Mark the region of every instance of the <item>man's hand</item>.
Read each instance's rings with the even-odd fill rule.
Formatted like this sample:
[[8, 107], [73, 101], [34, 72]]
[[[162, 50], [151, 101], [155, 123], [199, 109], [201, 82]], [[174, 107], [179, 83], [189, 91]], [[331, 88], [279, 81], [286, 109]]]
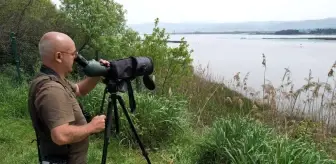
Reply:
[[105, 120], [106, 116], [105, 115], [101, 115], [99, 116], [95, 116], [88, 125], [90, 126], [90, 133], [98, 133], [104, 130], [105, 128]]
[[104, 65], [109, 67], [110, 66], [110, 62], [106, 60], [102, 59], [100, 59], [99, 62]]
[[[93, 88], [94, 90], [94, 88], [99, 81], [100, 81], [101, 77], [89, 77], [77, 83], [76, 96], [84, 96], [89, 93]], [[110, 65], [110, 63], [106, 60], [100, 59], [99, 61], [101, 64], [109, 67]]]

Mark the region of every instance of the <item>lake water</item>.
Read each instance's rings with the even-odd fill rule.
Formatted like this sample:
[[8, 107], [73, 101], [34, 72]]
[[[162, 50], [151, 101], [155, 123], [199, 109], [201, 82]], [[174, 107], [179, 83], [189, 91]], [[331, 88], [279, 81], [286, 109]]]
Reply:
[[[278, 37], [279, 36], [269, 35], [237, 35], [218, 34], [214, 35], [171, 35], [171, 40], [180, 40], [183, 36], [194, 51], [192, 55], [195, 65], [201, 64], [205, 67], [208, 63], [212, 73], [227, 80], [231, 80], [236, 73], [240, 71], [241, 79], [249, 72], [248, 86], [252, 87], [256, 90], [262, 90], [264, 68], [262, 64], [262, 54], [265, 54], [267, 67], [266, 78], [271, 81], [273, 85], [278, 86], [280, 85], [282, 77], [285, 72], [285, 68], [289, 68], [292, 74], [292, 78], [296, 88], [300, 87], [307, 82], [303, 79], [309, 75], [309, 69], [311, 69], [314, 80], [318, 78], [322, 81], [326, 80], [328, 72], [333, 64], [336, 60], [336, 41], [314, 40], [288, 40], [284, 39], [280, 40], [269, 40], [261, 38]], [[303, 37], [301, 36], [281, 36], [282, 37]], [[336, 36], [318, 36], [321, 37], [336, 37]], [[307, 37], [318, 37], [312, 35]]]
[[[294, 86], [295, 90], [308, 83], [305, 79], [309, 76], [309, 69], [312, 71], [313, 80], [319, 80], [325, 82], [329, 71], [336, 60], [336, 41], [299, 39], [263, 39], [261, 38], [284, 37], [336, 37], [336, 36], [285, 36], [263, 35], [229, 35], [225, 34], [221, 35], [171, 35], [171, 40], [179, 40], [183, 37], [194, 51], [191, 56], [194, 60], [194, 66], [202, 65], [203, 68], [209, 65], [211, 74], [215, 75], [218, 78], [224, 78], [226, 82], [233, 80], [233, 76], [238, 72], [240, 72], [241, 81], [249, 71], [247, 85], [257, 91], [262, 91], [263, 78], [264, 74], [264, 68], [262, 64], [262, 54], [265, 54], [267, 67], [266, 74], [266, 79], [270, 81], [276, 89], [281, 85], [283, 75], [285, 72], [285, 68], [289, 68]], [[309, 104], [305, 104], [306, 96], [303, 92], [299, 98], [298, 103], [295, 103], [295, 108], [297, 113], [304, 113], [312, 116], [316, 119], [320, 119], [321, 115], [331, 120], [332, 124], [336, 125], [336, 118], [331, 118], [336, 116], [335, 110], [335, 106], [329, 107], [325, 110], [319, 110], [320, 99], [316, 99]], [[292, 110], [292, 105], [283, 106], [284, 102], [280, 103], [277, 100], [277, 110]], [[177, 43], [172, 43], [171, 46], [177, 46]], [[329, 83], [334, 81], [330, 78]], [[329, 94], [325, 97], [331, 97]], [[287, 101], [282, 98], [281, 101]], [[288, 104], [292, 104], [290, 100]]]

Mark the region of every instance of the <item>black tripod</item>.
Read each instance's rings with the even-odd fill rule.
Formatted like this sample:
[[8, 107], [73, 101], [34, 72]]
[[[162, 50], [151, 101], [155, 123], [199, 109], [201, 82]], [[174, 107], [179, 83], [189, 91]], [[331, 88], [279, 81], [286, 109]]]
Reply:
[[138, 135], [130, 117], [126, 109], [124, 100], [123, 100], [121, 96], [116, 93], [119, 91], [123, 92], [121, 87], [126, 81], [130, 102], [131, 111], [132, 113], [135, 109], [135, 102], [133, 94], [133, 92], [130, 80], [124, 81], [123, 82], [108, 80], [103, 81], [106, 85], [105, 91], [103, 97], [100, 114], [101, 113], [103, 112], [103, 106], [106, 95], [108, 91], [110, 94], [108, 99], [108, 103], [106, 121], [104, 133], [104, 142], [102, 158], [102, 164], [106, 164], [107, 151], [110, 135], [111, 137], [112, 115], [112, 103], [113, 105], [116, 129], [116, 132], [118, 135], [119, 131], [119, 118], [117, 106], [117, 100], [118, 100], [127, 119], [134, 135], [135, 135], [137, 141], [148, 164], [151, 164], [147, 153]]

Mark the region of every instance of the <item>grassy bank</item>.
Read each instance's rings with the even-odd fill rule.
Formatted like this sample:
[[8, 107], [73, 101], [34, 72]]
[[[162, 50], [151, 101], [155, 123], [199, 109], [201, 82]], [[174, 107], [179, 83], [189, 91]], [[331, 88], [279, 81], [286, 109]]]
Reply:
[[[273, 115], [268, 114], [270, 110], [261, 111], [262, 106], [219, 83], [204, 80], [196, 75], [189, 79], [189, 85], [181, 84], [181, 87], [171, 91], [170, 94], [160, 95], [149, 92], [136, 93], [137, 109], [135, 113], [131, 115], [137, 130], [148, 151], [152, 163], [180, 163], [184, 164], [195, 163], [304, 163], [336, 163], [328, 159], [334, 158], [332, 151], [325, 146], [324, 141], [316, 142], [309, 132], [314, 132], [313, 124], [304, 124], [306, 121], [282, 125], [287, 120], [278, 118], [276, 123], [268, 121]], [[36, 142], [30, 143], [34, 138], [34, 132], [31, 126], [26, 106], [27, 98], [27, 83], [18, 85], [14, 83], [13, 74], [8, 71], [1, 75], [0, 83], [2, 87], [0, 91], [0, 123], [1, 127], [0, 148], [5, 151], [0, 155], [4, 163], [32, 163], [37, 161]], [[108, 153], [108, 163], [146, 163], [137, 144], [133, 138], [124, 116], [121, 114], [121, 131], [119, 135], [113, 135]], [[93, 115], [99, 111], [104, 87], [101, 83], [86, 97], [80, 99], [87, 111]], [[100, 163], [103, 145], [103, 134], [90, 136], [89, 163]], [[124, 99], [128, 100], [127, 95], [123, 93]], [[333, 142], [327, 144], [332, 146]]]

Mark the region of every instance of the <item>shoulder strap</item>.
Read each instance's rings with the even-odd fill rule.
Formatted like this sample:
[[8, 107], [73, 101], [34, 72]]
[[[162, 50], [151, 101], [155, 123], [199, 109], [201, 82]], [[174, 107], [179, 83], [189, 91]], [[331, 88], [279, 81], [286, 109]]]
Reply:
[[75, 97], [75, 95], [72, 89], [72, 88], [69, 83], [66, 83], [69, 81], [65, 81], [61, 80], [55, 76], [53, 75], [46, 75], [50, 77], [50, 79], [62, 85], [69, 95], [70, 93], [70, 96]]
[[[35, 102], [36, 94], [43, 85], [47, 82], [51, 80], [50, 77], [41, 75], [42, 74], [38, 74], [32, 82], [32, 83], [29, 94], [29, 104], [31, 109], [34, 109], [35, 107]], [[30, 116], [36, 118], [34, 119], [35, 121], [37, 117], [38, 118], [36, 114], [38, 112], [35, 112], [35, 114], [33, 114]], [[37, 124], [33, 121], [33, 124], [34, 128], [39, 128]]]
[[[29, 93], [29, 99], [30, 103], [29, 104], [31, 109], [35, 108], [36, 109], [34, 104], [35, 100], [36, 94], [39, 88], [41, 88], [42, 85], [51, 80], [50, 79], [50, 78], [46, 76], [41, 76], [41, 74], [39, 74], [34, 80], [32, 84], [31, 89]], [[42, 163], [42, 159], [40, 147], [40, 138], [37, 132], [37, 131], [43, 129], [37, 125], [39, 124], [37, 123], [39, 119], [38, 118], [37, 112], [36, 110], [34, 114], [34, 112], [30, 111], [31, 113], [32, 121], [36, 137], [36, 138], [38, 153], [39, 162]]]
[[[38, 152], [38, 155], [40, 163], [42, 162], [42, 154], [40, 144], [41, 138], [39, 135], [38, 131], [43, 131], [43, 127], [39, 126], [41, 122], [40, 117], [39, 119], [38, 111], [35, 107], [35, 101], [36, 95], [40, 88], [46, 83], [52, 81], [59, 83], [65, 88], [70, 95], [71, 93], [66, 86], [66, 84], [53, 75], [43, 74], [45, 73], [39, 73], [35, 78], [32, 82], [29, 94], [30, 94], [29, 97], [30, 112], [32, 119], [33, 126], [35, 130], [36, 139]], [[35, 109], [35, 111], [31, 111], [34, 109]]]

